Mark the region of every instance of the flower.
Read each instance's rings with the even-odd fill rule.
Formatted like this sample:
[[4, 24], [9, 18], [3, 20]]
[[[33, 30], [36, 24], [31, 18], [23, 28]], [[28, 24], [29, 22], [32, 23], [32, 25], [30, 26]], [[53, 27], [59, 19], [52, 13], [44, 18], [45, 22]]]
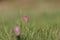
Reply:
[[25, 23], [29, 22], [28, 21], [28, 16], [24, 16], [24, 18], [23, 18]]
[[20, 27], [19, 26], [15, 26], [14, 28], [14, 32], [16, 36], [19, 36], [20, 34]]

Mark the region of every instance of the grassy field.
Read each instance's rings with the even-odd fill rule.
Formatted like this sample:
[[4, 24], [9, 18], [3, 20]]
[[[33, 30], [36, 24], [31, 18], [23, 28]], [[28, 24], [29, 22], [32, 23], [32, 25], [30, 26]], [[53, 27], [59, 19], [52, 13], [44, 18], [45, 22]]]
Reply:
[[[40, 9], [31, 9], [33, 8], [29, 9], [22, 9], [24, 10], [20, 9], [16, 8], [18, 9], [12, 9], [8, 10], [7, 8], [7, 11], [2, 10], [4, 11], [0, 11], [0, 40], [16, 40], [16, 37], [13, 30], [15, 25], [19, 24], [18, 25], [20, 26], [21, 30], [20, 29], [21, 32], [20, 37], [21, 35], [21, 40], [60, 40], [60, 9], [58, 8], [54, 8], [50, 10], [48, 9], [44, 9], [43, 11]], [[26, 24], [23, 20], [24, 15], [25, 16], [28, 16], [29, 18], [28, 24], [27, 22]]]

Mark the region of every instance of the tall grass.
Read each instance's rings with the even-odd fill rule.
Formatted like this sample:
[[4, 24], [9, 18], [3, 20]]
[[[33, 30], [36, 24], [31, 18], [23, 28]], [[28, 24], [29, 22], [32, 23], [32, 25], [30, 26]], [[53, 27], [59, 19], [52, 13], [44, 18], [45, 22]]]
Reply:
[[[58, 34], [60, 31], [59, 32], [60, 28], [60, 12], [55, 12], [57, 13], [53, 12], [48, 12], [44, 11], [41, 15], [40, 11], [38, 16], [38, 13], [37, 15], [35, 14], [31, 14], [34, 12], [29, 11], [28, 13], [28, 9], [26, 12], [22, 12], [22, 14], [19, 14], [19, 12], [16, 12], [16, 15], [12, 15], [11, 13], [11, 16], [8, 15], [0, 17], [0, 40], [16, 40], [16, 37], [13, 30], [14, 26], [17, 24], [20, 26], [21, 30], [21, 35], [20, 33], [21, 39], [22, 40], [59, 40], [59, 34]], [[25, 22], [24, 24], [23, 17], [25, 15], [27, 15], [29, 18], [29, 22], [26, 24]], [[35, 10], [35, 12], [36, 12], [36, 11]], [[34, 15], [35, 15], [35, 16], [34, 17]]]

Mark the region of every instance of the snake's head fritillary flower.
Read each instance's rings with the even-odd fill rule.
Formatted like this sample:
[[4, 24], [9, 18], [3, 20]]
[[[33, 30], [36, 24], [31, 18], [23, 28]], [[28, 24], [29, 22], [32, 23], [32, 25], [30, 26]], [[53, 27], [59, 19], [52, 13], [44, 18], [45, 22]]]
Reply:
[[15, 26], [14, 28], [14, 32], [16, 36], [19, 36], [20, 34], [20, 27], [19, 26]]
[[24, 16], [24, 18], [23, 18], [25, 23], [29, 22], [28, 21], [28, 16]]

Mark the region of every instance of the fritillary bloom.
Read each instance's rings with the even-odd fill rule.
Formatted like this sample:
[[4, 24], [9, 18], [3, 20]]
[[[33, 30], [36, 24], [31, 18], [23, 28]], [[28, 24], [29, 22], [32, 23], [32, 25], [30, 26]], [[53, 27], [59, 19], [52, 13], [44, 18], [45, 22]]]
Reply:
[[14, 32], [16, 36], [19, 36], [20, 34], [20, 27], [19, 26], [15, 26], [14, 28]]
[[28, 16], [24, 16], [24, 18], [23, 18], [25, 23], [29, 22], [28, 21]]

